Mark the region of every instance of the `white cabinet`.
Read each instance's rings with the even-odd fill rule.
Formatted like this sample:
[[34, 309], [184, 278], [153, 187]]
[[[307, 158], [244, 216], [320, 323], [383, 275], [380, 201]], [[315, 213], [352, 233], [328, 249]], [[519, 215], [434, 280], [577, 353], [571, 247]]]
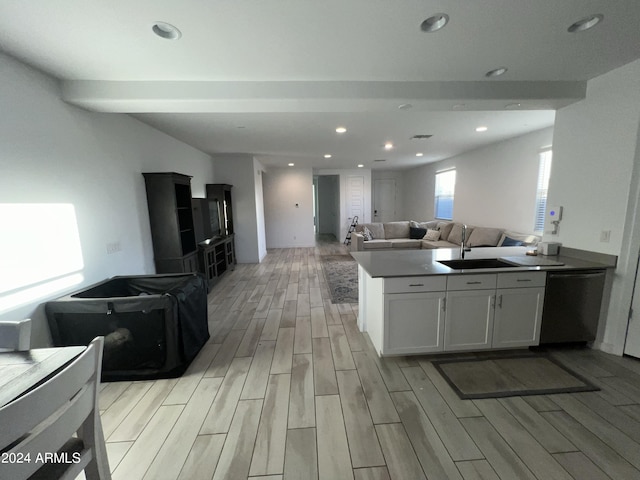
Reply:
[[492, 346], [494, 348], [511, 348], [535, 345], [539, 343], [543, 303], [544, 299], [544, 287], [498, 289], [496, 298]]
[[512, 348], [538, 345], [539, 339], [546, 272], [521, 272], [420, 276], [414, 277], [372, 278], [363, 268], [359, 266], [359, 283], [360, 306], [358, 324], [361, 330], [368, 333], [377, 353], [381, 355], [398, 355], [455, 351], [476, 351], [494, 348]]
[[445, 296], [445, 292], [401, 293], [384, 295], [384, 315], [385, 321], [383, 354], [400, 354], [417, 353], [440, 352], [444, 350], [443, 340], [444, 332], [443, 308]]
[[445, 333], [444, 338], [444, 351], [479, 350], [492, 348], [495, 290], [477, 290], [473, 289], [464, 291], [448, 291], [446, 297]]
[[537, 345], [539, 341], [546, 272], [513, 272], [508, 273], [452, 276], [448, 278], [446, 304], [444, 351], [479, 350], [493, 348], [513, 348]]

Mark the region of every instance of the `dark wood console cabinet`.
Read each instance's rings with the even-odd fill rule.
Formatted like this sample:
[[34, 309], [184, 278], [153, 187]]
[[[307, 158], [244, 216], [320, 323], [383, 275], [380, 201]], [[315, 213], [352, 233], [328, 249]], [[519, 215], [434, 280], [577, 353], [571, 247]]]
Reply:
[[205, 242], [199, 243], [199, 255], [200, 271], [204, 273], [207, 279], [209, 290], [218, 282], [223, 274], [235, 268], [235, 264], [234, 235], [217, 238], [213, 238]]
[[172, 172], [162, 172], [160, 173], [143, 173], [145, 180], [155, 263], [157, 273], [184, 273], [198, 271], [198, 256], [192, 208], [190, 176]]

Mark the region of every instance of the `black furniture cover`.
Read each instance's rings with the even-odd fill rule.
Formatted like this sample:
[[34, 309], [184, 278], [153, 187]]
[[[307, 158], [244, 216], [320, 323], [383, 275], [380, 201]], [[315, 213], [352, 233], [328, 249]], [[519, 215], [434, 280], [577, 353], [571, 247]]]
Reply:
[[205, 279], [198, 273], [136, 276], [118, 276], [91, 286], [86, 289], [46, 303], [46, 311], [54, 346], [87, 345], [97, 336], [105, 336], [102, 377], [105, 381], [150, 379], [176, 377], [181, 375], [209, 338], [207, 311], [207, 288]]

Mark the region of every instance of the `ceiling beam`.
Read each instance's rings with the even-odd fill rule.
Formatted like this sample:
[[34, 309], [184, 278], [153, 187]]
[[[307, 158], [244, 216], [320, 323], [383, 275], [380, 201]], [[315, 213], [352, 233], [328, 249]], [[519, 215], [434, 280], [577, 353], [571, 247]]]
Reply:
[[431, 111], [467, 110], [474, 111], [515, 109], [524, 110], [555, 110], [583, 99], [586, 93], [586, 81], [495, 81], [449, 82], [343, 81], [246, 81], [242, 82], [220, 81], [92, 81], [68, 80], [62, 82], [62, 97], [67, 102], [92, 111], [130, 113], [237, 113], [270, 112], [349, 112], [394, 111], [402, 104], [411, 104], [413, 109]]

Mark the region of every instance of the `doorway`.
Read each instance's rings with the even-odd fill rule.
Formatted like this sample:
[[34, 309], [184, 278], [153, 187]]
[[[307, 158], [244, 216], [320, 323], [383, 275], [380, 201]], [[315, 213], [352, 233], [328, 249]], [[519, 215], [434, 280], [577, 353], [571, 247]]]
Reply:
[[639, 255], [636, 267], [636, 271], [631, 308], [624, 349], [624, 354], [639, 358], [640, 358], [640, 277], [640, 255]]
[[319, 175], [314, 178], [315, 192], [316, 199], [315, 206], [316, 234], [323, 235], [333, 235], [338, 239], [340, 238], [339, 223], [340, 213], [339, 209], [340, 201], [340, 184], [338, 175]]

